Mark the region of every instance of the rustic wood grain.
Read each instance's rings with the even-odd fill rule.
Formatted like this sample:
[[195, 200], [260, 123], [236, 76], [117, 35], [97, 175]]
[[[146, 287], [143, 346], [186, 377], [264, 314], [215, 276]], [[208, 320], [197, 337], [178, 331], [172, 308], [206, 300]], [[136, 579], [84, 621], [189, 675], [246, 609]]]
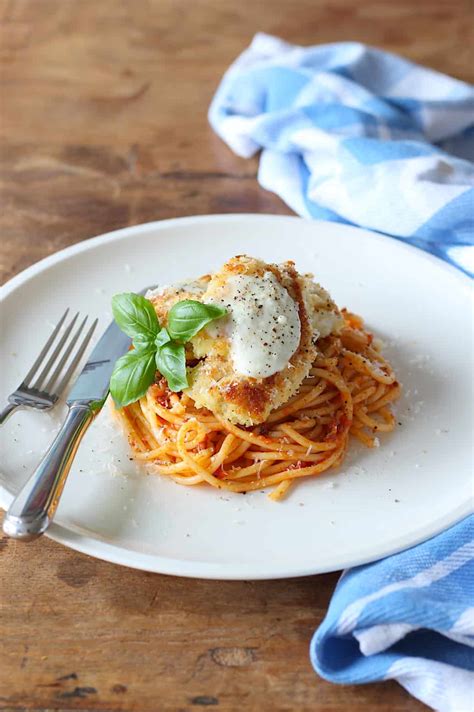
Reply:
[[[68, 245], [115, 228], [166, 217], [217, 212], [290, 212], [276, 197], [260, 189], [256, 181], [257, 162], [238, 159], [211, 133], [205, 113], [221, 74], [258, 29], [304, 44], [354, 39], [382, 47], [466, 80], [473, 80], [471, 4], [463, 0], [262, 0], [133, 0], [0, 0], [1, 157], [0, 268], [4, 280], [37, 260]], [[273, 582], [214, 582], [186, 580], [123, 569], [65, 549], [47, 539], [27, 546], [0, 538], [0, 711], [88, 710], [150, 712], [212, 708], [224, 710], [412, 711], [424, 708], [393, 682], [357, 688], [335, 686], [316, 678], [308, 660], [308, 644], [313, 631], [323, 617], [338, 575]]]
[[0, 710], [141, 710], [149, 712], [164, 710], [189, 710], [212, 706], [225, 710], [341, 710], [395, 712], [422, 708], [392, 682], [358, 688], [334, 686], [315, 677], [308, 660], [308, 645], [311, 634], [323, 617], [338, 575], [269, 582], [215, 582], [162, 576], [121, 568], [75, 553], [46, 540], [29, 545], [3, 540], [1, 551], [2, 652]]

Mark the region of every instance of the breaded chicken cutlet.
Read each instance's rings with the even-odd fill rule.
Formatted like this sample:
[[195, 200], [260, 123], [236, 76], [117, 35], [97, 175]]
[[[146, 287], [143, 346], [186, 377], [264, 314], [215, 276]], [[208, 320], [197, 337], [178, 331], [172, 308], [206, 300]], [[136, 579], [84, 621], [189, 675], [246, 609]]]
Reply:
[[166, 325], [168, 312], [175, 303], [184, 299], [191, 299], [208, 304], [217, 304], [227, 309], [227, 316], [210, 325], [194, 336], [187, 348], [187, 358], [191, 365], [188, 375], [190, 386], [185, 392], [195, 401], [197, 406], [207, 408], [217, 416], [236, 424], [248, 426], [263, 423], [273, 411], [287, 402], [298, 390], [309, 372], [317, 354], [317, 340], [340, 331], [344, 323], [338, 309], [326, 291], [312, 280], [312, 275], [299, 275], [291, 261], [276, 265], [243, 255], [232, 258], [213, 274], [149, 293], [147, 297], [153, 304], [161, 324]]

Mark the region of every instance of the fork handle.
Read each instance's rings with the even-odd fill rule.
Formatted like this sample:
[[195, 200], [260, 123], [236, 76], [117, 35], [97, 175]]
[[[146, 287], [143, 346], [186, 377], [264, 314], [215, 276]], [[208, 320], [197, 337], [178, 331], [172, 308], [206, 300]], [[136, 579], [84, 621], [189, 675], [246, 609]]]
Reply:
[[0, 425], [2, 425], [10, 416], [15, 410], [21, 407], [20, 404], [17, 404], [9, 402], [5, 407], [0, 413]]
[[57, 436], [38, 467], [13, 501], [4, 518], [3, 527], [4, 533], [12, 538], [28, 541], [35, 539], [43, 534], [52, 522], [66, 479], [81, 440], [97, 411], [86, 404], [74, 404], [69, 410], [65, 421]]

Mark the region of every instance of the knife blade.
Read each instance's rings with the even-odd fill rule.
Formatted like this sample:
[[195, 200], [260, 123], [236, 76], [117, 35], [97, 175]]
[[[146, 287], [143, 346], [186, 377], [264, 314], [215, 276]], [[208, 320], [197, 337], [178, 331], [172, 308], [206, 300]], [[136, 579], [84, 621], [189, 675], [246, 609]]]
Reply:
[[94, 348], [85, 365], [75, 382], [66, 402], [70, 406], [77, 403], [95, 404], [97, 408], [101, 408], [108, 394], [110, 378], [117, 359], [129, 349], [132, 340], [120, 330], [116, 323], [112, 321]]

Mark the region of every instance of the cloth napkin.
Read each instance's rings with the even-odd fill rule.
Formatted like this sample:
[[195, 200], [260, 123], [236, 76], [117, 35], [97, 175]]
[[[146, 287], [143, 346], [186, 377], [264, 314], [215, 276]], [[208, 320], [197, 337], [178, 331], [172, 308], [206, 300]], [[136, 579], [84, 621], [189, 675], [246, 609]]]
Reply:
[[258, 178], [263, 187], [276, 193], [297, 213], [303, 216], [342, 222], [367, 228], [400, 238], [447, 260], [469, 273], [474, 271], [474, 89], [467, 84], [385, 52], [352, 42], [301, 48], [264, 34], [257, 34], [248, 49], [244, 51], [225, 74], [209, 109], [209, 120], [214, 129], [239, 156], [250, 157], [262, 148]]
[[344, 572], [335, 590], [326, 617], [312, 639], [310, 653], [313, 666], [321, 676], [332, 682], [357, 684], [394, 678], [412, 694], [434, 709], [444, 712], [471, 712], [474, 708], [474, 517], [469, 517], [439, 536], [406, 551], [380, 561]]

